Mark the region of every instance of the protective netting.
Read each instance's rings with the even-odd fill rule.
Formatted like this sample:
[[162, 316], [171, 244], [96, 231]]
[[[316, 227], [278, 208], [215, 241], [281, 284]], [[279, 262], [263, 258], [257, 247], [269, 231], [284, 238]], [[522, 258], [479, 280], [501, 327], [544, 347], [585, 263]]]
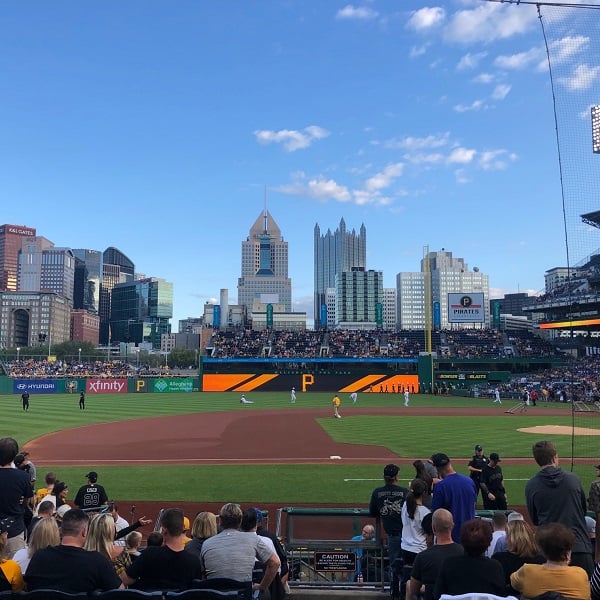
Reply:
[[[592, 115], [600, 117], [596, 108], [600, 103], [600, 6], [581, 5], [544, 5], [538, 5], [538, 13], [547, 56], [546, 66], [551, 81], [555, 112], [557, 145], [561, 178], [564, 219], [565, 267], [576, 268], [588, 264], [593, 256], [600, 253], [600, 154], [594, 152], [594, 143], [598, 150], [600, 132], [596, 121], [594, 132]], [[581, 374], [574, 370], [572, 381], [574, 391], [572, 444], [574, 461], [596, 458], [600, 455], [600, 437], [591, 434], [600, 427], [600, 398], [583, 385], [582, 379], [595, 379], [597, 385], [599, 373]], [[590, 267], [590, 277], [594, 276], [594, 268], [600, 269], [600, 264]], [[572, 302], [577, 304], [577, 293], [573, 292]]]

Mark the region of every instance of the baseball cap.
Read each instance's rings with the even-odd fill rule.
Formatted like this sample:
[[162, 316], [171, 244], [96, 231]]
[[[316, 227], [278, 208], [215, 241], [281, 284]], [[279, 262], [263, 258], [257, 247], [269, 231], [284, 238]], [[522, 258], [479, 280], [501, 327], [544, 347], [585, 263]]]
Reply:
[[489, 456], [490, 460], [497, 462], [500, 462], [501, 460], [498, 454], [498, 453], [493, 452], [492, 454], [491, 452]]
[[23, 464], [24, 460], [25, 462], [25, 457], [23, 453], [19, 453], [14, 457], [13, 461], [16, 467], [18, 467]]
[[431, 456], [431, 460], [433, 464], [436, 468], [443, 467], [449, 464], [450, 460], [448, 456], [444, 453], [437, 453]]
[[383, 473], [384, 477], [393, 477], [397, 476], [399, 472], [399, 468], [397, 465], [393, 464], [389, 464], [385, 466], [384, 471]]
[[475, 446], [475, 451], [481, 451], [483, 450], [482, 446], [478, 444], [478, 445]]
[[263, 520], [263, 513], [259, 508], [255, 507], [253, 507], [256, 513], [257, 517], [257, 523], [261, 523]]
[[0, 520], [0, 534], [7, 532], [9, 532], [10, 528], [14, 525], [15, 525], [15, 519], [11, 517], [6, 517]]
[[88, 479], [94, 482], [97, 481], [98, 477], [98, 476], [97, 472], [92, 471], [87, 474], [84, 476]]
[[513, 511], [508, 515], [507, 520], [508, 522], [517, 521], [523, 521], [524, 519], [523, 515], [519, 512], [517, 511]]

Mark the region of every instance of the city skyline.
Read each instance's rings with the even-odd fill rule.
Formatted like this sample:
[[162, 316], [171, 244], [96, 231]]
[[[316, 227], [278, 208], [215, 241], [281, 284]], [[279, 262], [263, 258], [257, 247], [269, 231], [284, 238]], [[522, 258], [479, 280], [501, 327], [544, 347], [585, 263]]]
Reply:
[[[343, 217], [349, 230], [365, 225], [369, 235], [366, 268], [384, 272], [384, 288], [394, 287], [397, 273], [418, 270], [424, 251], [448, 250], [489, 275], [492, 298], [519, 291], [536, 293], [544, 289], [544, 271], [567, 263], [552, 101], [542, 36], [535, 7], [465, 0], [435, 2], [376, 0], [316, 4], [311, 2], [207, 3], [125, 0], [116, 11], [96, 0], [82, 5], [70, 0], [51, 6], [39, 0], [26, 5], [10, 0], [0, 6], [5, 32], [0, 38], [0, 62], [5, 90], [0, 108], [3, 130], [0, 161], [4, 201], [1, 222], [31, 227], [59, 247], [104, 250], [111, 245], [132, 259], [140, 273], [174, 282], [174, 331], [182, 318], [201, 316], [206, 301], [218, 301], [220, 289], [228, 289], [232, 305], [236, 301], [241, 242], [265, 202], [288, 245], [293, 310], [312, 316], [314, 303], [313, 236], [315, 225], [334, 231]], [[581, 29], [573, 10], [556, 10], [544, 18], [554, 26], [548, 43], [580, 63], [567, 77], [557, 77], [557, 91], [569, 99], [582, 132], [581, 144], [592, 146], [587, 136], [590, 95], [600, 101], [597, 40]], [[596, 232], [579, 226], [582, 243], [570, 257], [574, 266], [599, 246]]]

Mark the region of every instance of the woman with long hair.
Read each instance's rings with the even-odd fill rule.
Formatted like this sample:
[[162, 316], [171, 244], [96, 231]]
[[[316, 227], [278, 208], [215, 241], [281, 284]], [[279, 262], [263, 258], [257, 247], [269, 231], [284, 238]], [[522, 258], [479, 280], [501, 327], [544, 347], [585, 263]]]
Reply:
[[409, 565], [413, 564], [415, 556], [427, 548], [426, 534], [423, 528], [422, 523], [423, 518], [430, 512], [429, 508], [423, 505], [423, 496], [426, 491], [426, 483], [420, 479], [414, 479], [410, 485], [410, 490], [401, 511], [402, 525], [401, 547], [404, 564]]
[[108, 558], [113, 563], [116, 572], [119, 576], [131, 563], [131, 559], [123, 546], [114, 546], [115, 532], [115, 522], [113, 516], [109, 513], [97, 515], [91, 519], [84, 545], [84, 549], [96, 551]]
[[197, 514], [192, 525], [191, 531], [192, 539], [185, 546], [185, 550], [186, 550], [195, 554], [199, 557], [202, 546], [205, 540], [217, 534], [217, 525], [216, 516], [211, 512], [206, 512], [204, 511]]
[[415, 469], [415, 479], [419, 479], [423, 481], [426, 485], [426, 492], [423, 494], [422, 499], [423, 503], [427, 508], [431, 508], [432, 497], [434, 481], [432, 476], [428, 473], [426, 469], [425, 464], [422, 460], [418, 459], [413, 462], [413, 466]]
[[19, 565], [23, 574], [25, 574], [32, 556], [38, 549], [45, 548], [49, 546], [56, 546], [60, 544], [60, 533], [58, 525], [55, 519], [53, 517], [40, 519], [34, 526], [28, 539], [28, 544], [27, 548], [22, 549], [16, 552], [13, 558]]
[[505, 583], [507, 587], [507, 594], [514, 596], [519, 597], [519, 593], [510, 586], [510, 575], [516, 571], [526, 563], [541, 564], [545, 562], [545, 558], [540, 552], [534, 536], [533, 530], [523, 519], [515, 520], [509, 521], [506, 528], [506, 536], [507, 550], [494, 553], [492, 558], [501, 563], [505, 576]]

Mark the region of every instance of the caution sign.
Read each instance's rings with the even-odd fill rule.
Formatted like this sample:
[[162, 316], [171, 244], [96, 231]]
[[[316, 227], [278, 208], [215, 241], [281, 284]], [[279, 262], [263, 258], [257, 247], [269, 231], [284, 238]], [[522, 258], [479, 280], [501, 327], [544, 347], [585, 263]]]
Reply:
[[314, 558], [315, 570], [318, 571], [328, 572], [347, 571], [356, 571], [356, 553], [352, 552], [314, 552]]

